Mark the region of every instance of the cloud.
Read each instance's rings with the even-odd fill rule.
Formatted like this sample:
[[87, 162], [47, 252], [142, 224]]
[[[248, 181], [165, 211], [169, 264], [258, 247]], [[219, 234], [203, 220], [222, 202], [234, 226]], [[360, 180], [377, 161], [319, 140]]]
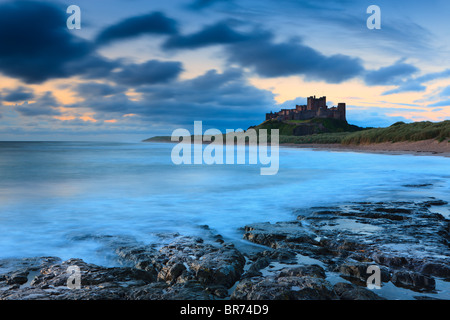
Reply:
[[130, 85], [133, 86], [147, 84], [166, 83], [177, 78], [179, 74], [183, 71], [182, 64], [179, 62], [163, 62], [156, 60], [151, 60], [144, 63], [123, 65], [120, 71], [114, 72], [111, 75], [111, 79], [120, 84]]
[[418, 77], [409, 79], [402, 82], [397, 88], [385, 92], [381, 95], [387, 95], [406, 92], [423, 92], [428, 88], [423, 84], [425, 83], [439, 79], [450, 78], [450, 69], [445, 69], [445, 70], [438, 72], [429, 73]]
[[404, 78], [412, 76], [415, 73], [419, 71], [419, 69], [413, 65], [409, 64], [400, 61], [388, 67], [383, 67], [377, 70], [367, 72], [364, 78], [366, 84], [371, 86], [378, 85], [395, 85], [401, 83]]
[[428, 105], [430, 107], [437, 107], [450, 106], [450, 99], [445, 100], [441, 101]]
[[139, 36], [145, 34], [164, 35], [177, 33], [177, 22], [173, 19], [169, 18], [160, 12], [154, 12], [143, 15], [128, 18], [106, 28], [97, 37], [96, 42], [101, 45], [109, 43], [113, 41]]
[[440, 91], [439, 95], [442, 97], [450, 97], [450, 86], [448, 86], [446, 87]]
[[229, 47], [227, 50], [229, 57], [229, 61], [251, 69], [259, 75], [263, 77], [277, 77], [299, 75], [304, 75], [307, 80], [313, 80], [324, 81], [330, 83], [340, 83], [362, 74], [364, 70], [361, 59], [339, 54], [330, 56], [326, 56], [316, 50], [297, 41], [282, 42], [276, 43], [271, 39], [259, 39], [255, 41], [250, 41]]
[[29, 100], [33, 99], [34, 95], [34, 93], [32, 89], [26, 88], [22, 86], [17, 87], [19, 88], [11, 89], [4, 89], [2, 93], [1, 99], [2, 101], [11, 102], [16, 102]]
[[178, 49], [194, 49], [219, 44], [224, 45], [224, 49], [230, 64], [239, 64], [242, 68], [249, 68], [262, 77], [277, 77], [298, 75], [305, 75], [307, 79], [323, 81], [330, 83], [339, 83], [361, 75], [364, 71], [361, 59], [339, 54], [327, 56], [304, 44], [298, 39], [282, 42], [274, 42], [274, 36], [271, 32], [257, 29], [247, 32], [238, 32], [224, 22], [207, 26], [194, 34], [182, 36], [176, 35], [163, 44], [163, 49], [169, 50]]
[[[387, 127], [398, 121], [411, 122], [411, 120], [401, 116], [391, 114], [398, 113], [399, 110], [395, 108], [369, 107], [363, 106], [357, 106], [347, 105], [347, 121], [351, 124], [357, 125], [363, 127]], [[420, 110], [414, 109], [404, 109], [405, 112], [417, 112]]]
[[60, 104], [55, 98], [51, 92], [45, 92], [43, 95], [35, 99], [37, 101], [33, 103], [29, 103], [26, 101], [23, 103], [14, 107], [14, 111], [15, 110], [24, 116], [48, 116], [59, 115], [62, 113], [56, 108], [60, 106]]
[[227, 3], [233, 1], [231, 0], [195, 0], [188, 6], [192, 9], [203, 9], [207, 7], [209, 7], [217, 3]]
[[74, 36], [67, 30], [65, 10], [48, 3], [29, 1], [15, 1], [0, 4], [0, 71], [7, 76], [18, 78], [27, 83], [40, 83], [50, 78], [67, 76], [66, 64], [87, 56], [91, 53], [91, 45], [86, 41]]
[[81, 83], [76, 86], [76, 90], [79, 96], [83, 97], [84, 99], [88, 98], [97, 97], [103, 97], [125, 92], [126, 88], [122, 86], [118, 86], [110, 85], [105, 83], [89, 82], [84, 82], [86, 83]]
[[168, 39], [163, 45], [163, 49], [192, 49], [214, 45], [235, 43], [251, 39], [254, 35], [252, 36], [237, 32], [230, 27], [233, 22], [234, 21], [228, 20], [226, 21], [221, 21], [215, 24], [208, 26], [197, 32], [190, 35], [175, 35]]
[[136, 114], [135, 121], [149, 122], [159, 126], [165, 126], [166, 134], [171, 128], [192, 126], [194, 120], [202, 120], [208, 126], [224, 130], [228, 128], [247, 128], [263, 121], [265, 112], [269, 111], [274, 102], [274, 96], [270, 91], [259, 89], [249, 84], [242, 70], [232, 68], [220, 73], [213, 69], [193, 79], [175, 81], [169, 84], [156, 84], [139, 86], [135, 90], [140, 97], [137, 101], [131, 99], [123, 93], [119, 93], [107, 96], [94, 96], [82, 102], [68, 106], [74, 108], [88, 108], [96, 113], [96, 118], [100, 117], [105, 119], [120, 118], [127, 114]]

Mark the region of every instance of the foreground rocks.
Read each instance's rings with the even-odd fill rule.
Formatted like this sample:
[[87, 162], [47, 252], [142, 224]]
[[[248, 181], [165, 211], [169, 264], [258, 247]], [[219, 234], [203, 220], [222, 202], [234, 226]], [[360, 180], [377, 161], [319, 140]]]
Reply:
[[[298, 220], [278, 223], [257, 223], [243, 227], [243, 238], [260, 246], [257, 251], [241, 252], [218, 236], [213, 234], [203, 239], [178, 235], [165, 235], [162, 247], [141, 244], [131, 239], [106, 236], [78, 236], [80, 241], [85, 237], [97, 237], [123, 266], [110, 268], [87, 263], [80, 259], [61, 260], [55, 257], [0, 260], [0, 299], [24, 300], [29, 299], [76, 300], [83, 299], [122, 300], [126, 299], [179, 300], [206, 300], [211, 299], [260, 300], [288, 299], [303, 300], [381, 300], [380, 290], [368, 290], [367, 282], [372, 274], [367, 268], [374, 265], [379, 268], [382, 287], [388, 284], [409, 293], [411, 298], [426, 299], [439, 297], [439, 287], [450, 288], [449, 240], [450, 222], [441, 215], [432, 212], [432, 206], [447, 205], [442, 200], [430, 199], [420, 202], [397, 202], [355, 203], [334, 207], [313, 208], [307, 212], [298, 212]], [[79, 289], [70, 289], [68, 285], [73, 279], [70, 267], [79, 268], [81, 281]], [[213, 233], [205, 226], [206, 231]]]

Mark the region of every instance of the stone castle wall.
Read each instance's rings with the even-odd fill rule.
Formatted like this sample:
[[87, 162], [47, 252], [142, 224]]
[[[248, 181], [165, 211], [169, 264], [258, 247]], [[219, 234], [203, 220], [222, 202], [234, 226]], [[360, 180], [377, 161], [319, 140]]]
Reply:
[[326, 97], [317, 98], [312, 96], [307, 99], [307, 105], [298, 105], [293, 109], [283, 109], [278, 112], [272, 112], [266, 114], [266, 120], [275, 119], [280, 121], [295, 120], [307, 120], [315, 118], [332, 118], [346, 121], [346, 103], [339, 103], [337, 107], [328, 108], [326, 104]]

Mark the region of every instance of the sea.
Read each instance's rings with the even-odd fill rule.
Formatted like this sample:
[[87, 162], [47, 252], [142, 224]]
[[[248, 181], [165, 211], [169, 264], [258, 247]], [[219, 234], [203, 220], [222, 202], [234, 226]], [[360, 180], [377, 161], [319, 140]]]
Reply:
[[[225, 240], [242, 246], [247, 242], [242, 239], [242, 227], [250, 223], [294, 220], [300, 210], [355, 201], [412, 200], [433, 197], [450, 202], [450, 159], [446, 157], [404, 154], [399, 155], [281, 147], [279, 153], [279, 172], [274, 175], [260, 175], [261, 164], [174, 165], [171, 159], [172, 143], [67, 142], [0, 142], [0, 259], [48, 256], [56, 256], [62, 259], [81, 258], [87, 262], [105, 266], [115, 266], [119, 264], [101, 238], [110, 237], [135, 240], [140, 243], [158, 245], [162, 234], [176, 234], [198, 236], [208, 232], [222, 235]], [[448, 207], [439, 212], [449, 218]], [[417, 188], [412, 185], [427, 185], [427, 188]]]

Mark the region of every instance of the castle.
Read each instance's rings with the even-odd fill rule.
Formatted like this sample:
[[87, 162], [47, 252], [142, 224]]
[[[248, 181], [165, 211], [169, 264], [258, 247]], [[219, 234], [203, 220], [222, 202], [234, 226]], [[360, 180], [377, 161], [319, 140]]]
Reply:
[[266, 114], [266, 120], [275, 119], [280, 121], [293, 120], [306, 120], [314, 118], [332, 118], [346, 121], [346, 103], [338, 103], [337, 107], [328, 108], [326, 104], [326, 97], [317, 98], [312, 96], [307, 98], [307, 105], [296, 105], [295, 109], [282, 109], [278, 112], [271, 112]]

